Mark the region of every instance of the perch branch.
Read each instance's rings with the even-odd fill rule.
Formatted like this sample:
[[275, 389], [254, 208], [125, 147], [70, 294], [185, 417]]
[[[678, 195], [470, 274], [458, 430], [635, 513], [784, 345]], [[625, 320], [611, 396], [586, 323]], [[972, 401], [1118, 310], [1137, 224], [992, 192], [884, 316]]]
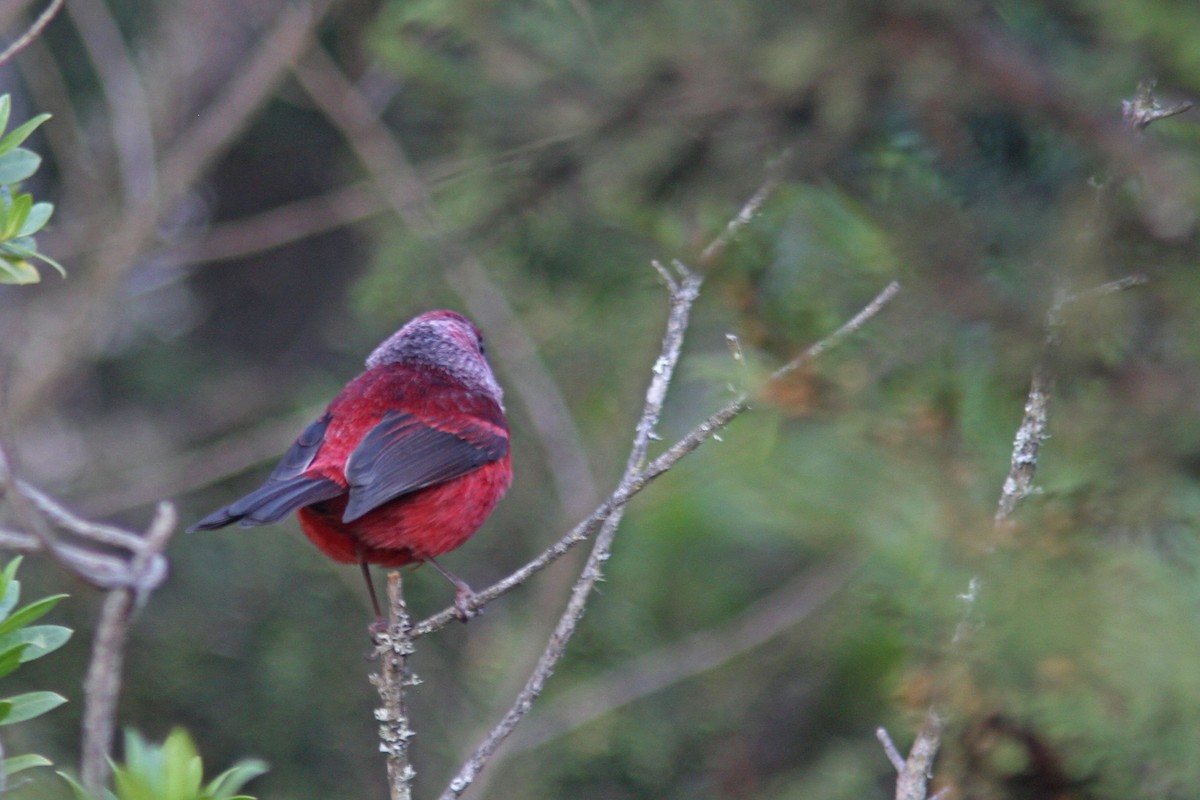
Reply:
[[413, 783], [416, 774], [409, 756], [409, 744], [415, 733], [410, 726], [406, 698], [406, 688], [420, 683], [419, 679], [411, 670], [408, 661], [414, 650], [411, 634], [411, 622], [403, 596], [402, 578], [399, 572], [390, 572], [387, 578], [387, 595], [389, 603], [389, 619], [386, 628], [372, 632], [376, 657], [380, 662], [380, 672], [369, 677], [379, 694], [382, 704], [375, 712], [380, 724], [378, 733], [386, 759], [390, 800], [411, 800]]
[[[472, 609], [477, 610], [498, 597], [525, 583], [530, 577], [556, 561], [580, 543], [593, 535], [616, 509], [621, 508], [655, 479], [673, 467], [677, 462], [724, 429], [736, 418], [750, 408], [749, 397], [740, 394], [703, 421], [615, 489], [591, 514], [539, 555], [504, 579], [475, 593]], [[849, 333], [862, 327], [890, 301], [900, 289], [899, 284], [893, 281], [849, 321], [833, 333], [807, 348], [793, 363], [802, 363], [826, 351]], [[459, 619], [452, 605], [418, 623], [413, 628], [414, 638], [433, 632]]]
[[[591, 592], [603, 576], [603, 564], [609, 557], [614, 537], [624, 512], [624, 505], [613, 509], [604, 521], [583, 570], [572, 591], [570, 599], [543, 653], [511, 708], [460, 769], [441, 796], [441, 800], [452, 800], [462, 795], [514, 728], [528, 713], [563, 654], [585, 611]], [[645, 459], [681, 351], [691, 309], [699, 294], [702, 279], [679, 262], [675, 262], [680, 277], [670, 285], [670, 310], [660, 355], [655, 362], [642, 413], [637, 424], [634, 440], [620, 485], [627, 486], [635, 480]]]

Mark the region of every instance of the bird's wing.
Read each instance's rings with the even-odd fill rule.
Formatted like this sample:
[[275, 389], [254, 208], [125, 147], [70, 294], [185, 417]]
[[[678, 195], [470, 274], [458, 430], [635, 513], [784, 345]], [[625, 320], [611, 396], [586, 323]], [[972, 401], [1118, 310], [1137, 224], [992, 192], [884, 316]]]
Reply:
[[346, 461], [344, 474], [350, 488], [350, 497], [342, 521], [350, 522], [396, 497], [464, 475], [486, 464], [503, 458], [509, 450], [508, 437], [503, 429], [480, 418], [439, 418], [423, 420], [404, 412], [390, 411], [363, 438]]
[[236, 522], [243, 528], [276, 522], [298, 508], [335, 497], [345, 492], [344, 487], [329, 478], [303, 475], [312, 463], [324, 440], [324, 434], [332, 416], [327, 413], [310, 425], [289, 449], [262, 486], [230, 505], [211, 514], [190, 527], [189, 531], [217, 529]]

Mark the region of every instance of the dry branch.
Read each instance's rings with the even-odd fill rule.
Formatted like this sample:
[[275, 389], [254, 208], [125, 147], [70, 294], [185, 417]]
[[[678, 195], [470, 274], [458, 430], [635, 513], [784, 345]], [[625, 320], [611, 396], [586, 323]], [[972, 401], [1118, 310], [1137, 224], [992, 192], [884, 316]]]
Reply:
[[387, 592], [389, 613], [388, 623], [384, 629], [372, 631], [376, 657], [381, 665], [379, 673], [370, 676], [371, 682], [378, 690], [383, 705], [375, 711], [379, 724], [379, 736], [386, 759], [390, 800], [410, 800], [415, 773], [409, 755], [409, 743], [416, 733], [410, 728], [406, 699], [406, 688], [420, 683], [407, 662], [414, 650], [411, 634], [411, 622], [403, 596], [402, 578], [399, 572], [391, 572], [388, 576]]
[[[110, 590], [105, 598], [93, 642], [92, 655], [84, 681], [84, 713], [83, 717], [80, 776], [84, 787], [97, 794], [106, 781], [109, 772], [125, 646], [133, 615], [145, 602], [149, 589], [135, 585]], [[158, 505], [155, 517], [130, 565], [130, 570], [135, 576], [150, 571], [152, 565], [161, 555], [176, 528], [177, 517], [173, 504], [163, 502]]]
[[25, 32], [10, 44], [0, 55], [0, 65], [6, 63], [36, 39], [64, 5], [64, 0], [52, 0]]
[[820, 564], [799, 574], [731, 620], [713, 629], [702, 630], [643, 655], [554, 698], [515, 736], [506, 751], [510, 755], [540, 746], [621, 707], [734, 660], [795, 626], [821, 607], [843, 587], [857, 568], [857, 563]]
[[[586, 609], [588, 599], [597, 582], [602, 579], [604, 562], [609, 558], [614, 537], [626, 507], [622, 504], [614, 508], [602, 524], [591, 553], [573, 589], [567, 606], [523, 689], [498, 725], [489, 733], [459, 770], [441, 795], [442, 800], [460, 797], [514, 728], [528, 713], [563, 654]], [[679, 358], [691, 308], [699, 294], [701, 278], [677, 262], [678, 281], [670, 285], [670, 310], [660, 355], [655, 363], [642, 414], [637, 424], [634, 441], [619, 488], [626, 487], [634, 481], [646, 457], [653, 432], [658, 423], [664, 401]]]

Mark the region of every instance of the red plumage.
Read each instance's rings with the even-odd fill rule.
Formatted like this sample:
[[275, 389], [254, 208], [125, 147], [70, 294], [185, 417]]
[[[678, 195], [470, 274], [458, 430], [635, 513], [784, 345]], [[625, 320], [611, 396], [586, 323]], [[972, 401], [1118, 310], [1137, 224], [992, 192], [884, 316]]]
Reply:
[[[276, 522], [295, 509], [306, 536], [329, 557], [341, 562], [361, 564], [370, 590], [369, 564], [395, 566], [428, 560], [461, 546], [484, 522], [509, 487], [512, 475], [508, 430], [499, 387], [486, 360], [479, 331], [463, 316], [450, 311], [433, 311], [417, 317], [378, 347], [367, 360], [368, 369], [350, 382], [331, 403], [326, 412], [299, 437], [260, 488], [192, 525], [192, 530], [214, 529], [235, 523], [245, 527]], [[470, 589], [445, 572], [458, 588], [457, 603], [463, 611]]]

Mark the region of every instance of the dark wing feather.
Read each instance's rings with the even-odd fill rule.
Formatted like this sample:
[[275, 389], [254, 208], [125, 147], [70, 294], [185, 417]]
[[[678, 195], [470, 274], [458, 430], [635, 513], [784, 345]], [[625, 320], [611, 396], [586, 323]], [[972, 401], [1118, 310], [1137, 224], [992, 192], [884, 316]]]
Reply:
[[350, 487], [350, 498], [342, 520], [349, 523], [396, 497], [464, 475], [488, 463], [501, 459], [508, 451], [508, 437], [479, 421], [462, 426], [443, 420], [423, 421], [408, 413], [393, 411], [388, 413], [363, 438], [347, 460], [344, 473]]
[[327, 412], [307, 427], [284, 455], [267, 480], [283, 480], [300, 476], [311, 465], [324, 441], [325, 432], [332, 419], [332, 414]]
[[265, 483], [259, 488], [230, 505], [211, 514], [190, 527], [188, 531], [211, 530], [237, 522], [242, 528], [276, 522], [298, 508], [338, 496], [346, 491], [337, 482], [321, 477], [304, 477], [303, 473], [312, 463], [324, 440], [324, 434], [332, 415], [325, 414], [306, 429], [284, 455]]

